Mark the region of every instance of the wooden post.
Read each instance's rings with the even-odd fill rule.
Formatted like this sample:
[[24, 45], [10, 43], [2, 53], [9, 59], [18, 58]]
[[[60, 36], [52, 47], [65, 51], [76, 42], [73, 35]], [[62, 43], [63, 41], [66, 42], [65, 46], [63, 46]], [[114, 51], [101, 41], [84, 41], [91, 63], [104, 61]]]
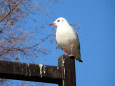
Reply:
[[58, 66], [61, 67], [62, 67], [62, 82], [58, 85], [61, 86], [76, 86], [76, 80], [75, 67], [75, 61], [74, 57], [70, 57], [66, 55], [62, 55], [58, 60]]
[[76, 86], [76, 82], [75, 69], [75, 59], [70, 57], [66, 55], [62, 55], [58, 60], [58, 66], [53, 66], [38, 64], [34, 64], [24, 63], [16, 62], [4, 61], [0, 61], [0, 78], [11, 79], [21, 80], [32, 81], [42, 82], [51, 83], [59, 84], [59, 86]]

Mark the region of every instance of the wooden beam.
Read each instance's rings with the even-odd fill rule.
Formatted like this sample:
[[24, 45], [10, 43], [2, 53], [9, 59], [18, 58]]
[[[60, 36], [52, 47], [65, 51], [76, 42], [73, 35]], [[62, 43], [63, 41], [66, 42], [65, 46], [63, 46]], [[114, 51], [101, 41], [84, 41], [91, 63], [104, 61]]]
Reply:
[[74, 57], [70, 57], [66, 55], [62, 55], [58, 60], [58, 66], [53, 66], [38, 64], [21, 63], [17, 62], [1, 61], [0, 62], [0, 78], [11, 79], [21, 80], [32, 81], [42, 82], [51, 83], [59, 84], [59, 86], [76, 86], [76, 82], [75, 67], [75, 61]]
[[14, 62], [4, 61], [0, 61], [0, 78], [11, 79], [21, 80], [32, 81], [43, 82], [50, 83], [54, 83], [58, 84], [60, 83], [62, 78], [62, 74], [60, 73], [62, 73], [62, 69], [60, 66], [60, 68], [56, 66], [43, 65], [39, 64], [34, 64], [24, 63]]

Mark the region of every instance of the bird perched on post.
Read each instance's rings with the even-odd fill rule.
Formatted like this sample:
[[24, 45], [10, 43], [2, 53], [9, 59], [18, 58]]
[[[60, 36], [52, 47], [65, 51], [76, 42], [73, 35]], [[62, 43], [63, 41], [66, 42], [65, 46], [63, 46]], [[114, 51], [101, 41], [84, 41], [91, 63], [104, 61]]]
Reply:
[[78, 36], [76, 32], [70, 25], [65, 18], [62, 17], [58, 18], [58, 19], [54, 21], [54, 23], [49, 24], [52, 25], [56, 25], [57, 26], [56, 35], [56, 40], [58, 45], [63, 49], [64, 53], [64, 56], [66, 51], [69, 55], [70, 56], [75, 56], [76, 60], [79, 60], [77, 61], [82, 62], [81, 58], [80, 49], [80, 45]]

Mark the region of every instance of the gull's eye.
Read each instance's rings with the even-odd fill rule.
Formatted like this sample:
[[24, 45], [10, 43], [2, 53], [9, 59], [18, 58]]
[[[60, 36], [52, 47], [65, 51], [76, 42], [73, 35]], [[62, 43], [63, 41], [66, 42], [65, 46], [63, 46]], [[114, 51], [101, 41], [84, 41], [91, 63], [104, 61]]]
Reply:
[[60, 22], [60, 20], [57, 20], [57, 22]]

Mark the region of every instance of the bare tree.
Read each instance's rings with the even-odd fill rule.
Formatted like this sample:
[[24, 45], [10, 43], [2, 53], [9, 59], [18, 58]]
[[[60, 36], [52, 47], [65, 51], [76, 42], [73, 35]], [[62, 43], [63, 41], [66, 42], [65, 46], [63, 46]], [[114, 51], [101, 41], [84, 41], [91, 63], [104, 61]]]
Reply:
[[[48, 36], [44, 38], [38, 43], [34, 43], [30, 45], [29, 42], [27, 45], [28, 40], [32, 38], [35, 38], [35, 33], [34, 35], [32, 34], [36, 32], [37, 31], [27, 32], [25, 28], [23, 28], [22, 24], [19, 22], [22, 22], [22, 20], [24, 25], [25, 22], [23, 20], [25, 18], [32, 14], [32, 16], [35, 12], [35, 14], [38, 13], [38, 16], [40, 12], [44, 13], [47, 17], [48, 16], [47, 11], [46, 13], [42, 7], [43, 4], [47, 4], [51, 3], [51, 1], [53, 2], [53, 0], [49, 0], [46, 1], [48, 2], [40, 3], [39, 0], [35, 2], [38, 2], [35, 4], [34, 0], [33, 1], [31, 0], [2, 0], [0, 3], [0, 9], [1, 7], [0, 14], [0, 22], [1, 26], [0, 27], [0, 58], [7, 59], [15, 59], [17, 60], [18, 58], [8, 58], [11, 56], [9, 55], [14, 55], [13, 57], [15, 56], [16, 53], [16, 56], [18, 52], [22, 52], [24, 54], [28, 54], [28, 52], [32, 51], [32, 52], [35, 56], [36, 54], [41, 52], [42, 53], [46, 54], [46, 49], [38, 48], [32, 49], [37, 46], [39, 47], [41, 44], [42, 43], [51, 36], [51, 34], [47, 35]], [[37, 20], [33, 19], [32, 19], [34, 23]], [[33, 53], [34, 50], [38, 52]], [[56, 3], [57, 1], [58, 0], [54, 0]]]
[[[22, 60], [22, 56], [24, 58], [28, 58], [28, 56], [34, 56], [32, 57], [37, 58], [41, 53], [44, 54], [48, 54], [50, 51], [42, 46], [41, 45], [42, 43], [50, 37], [53, 35], [51, 34], [47, 34], [49, 35], [44, 36], [44, 38], [39, 36], [39, 41], [37, 42], [35, 41], [31, 43], [30, 40], [36, 38], [36, 30], [32, 31], [27, 31], [27, 28], [23, 27], [26, 23], [26, 19], [31, 15], [37, 14], [39, 17], [40, 13], [41, 13], [48, 17], [49, 17], [49, 15], [43, 7], [44, 5], [48, 5], [49, 6], [54, 3], [61, 3], [56, 0], [45, 0], [47, 1], [39, 0], [1, 0], [0, 3], [0, 59], [5, 60], [17, 61], [21, 58]], [[36, 19], [32, 18], [30, 19], [34, 22], [36, 22]], [[2, 79], [1, 79], [0, 84], [6, 80]], [[37, 32], [40, 34], [42, 33]], [[31, 60], [30, 58], [29, 60]]]

